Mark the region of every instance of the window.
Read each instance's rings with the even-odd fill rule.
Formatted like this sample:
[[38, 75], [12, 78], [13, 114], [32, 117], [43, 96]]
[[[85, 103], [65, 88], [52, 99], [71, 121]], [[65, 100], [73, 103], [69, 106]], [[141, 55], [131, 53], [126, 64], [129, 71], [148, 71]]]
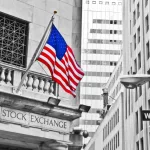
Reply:
[[117, 122], [118, 119], [117, 112], [117, 110], [115, 113], [116, 123], [115, 122], [116, 126], [118, 121]]
[[95, 19], [93, 19], [93, 23], [97, 23], [97, 20]]
[[148, 60], [150, 56], [149, 44], [149, 40], [146, 44], [146, 48], [147, 58]]
[[110, 34], [112, 34], [112, 30], [110, 30]]
[[137, 5], [137, 20], [139, 18], [140, 14], [140, 10], [139, 3]]
[[139, 150], [139, 142], [137, 140], [136, 145], [136, 150]]
[[141, 51], [138, 55], [138, 69], [142, 68], [141, 67]]
[[119, 146], [119, 131], [118, 133], [118, 148]]
[[[142, 115], [142, 105], [140, 108], [140, 131], [143, 130], [143, 126]], [[142, 148], [142, 150], [143, 150], [143, 149]]]
[[125, 101], [125, 117], [127, 120], [127, 88], [125, 91], [126, 96]]
[[112, 5], [116, 5], [116, 3], [114, 2], [112, 2]]
[[135, 101], [137, 101], [138, 97], [137, 86], [135, 89]]
[[117, 109], [117, 117], [118, 117], [117, 121], [119, 122], [119, 109]]
[[[150, 80], [148, 83], [148, 88], [150, 88]], [[147, 72], [147, 74], [150, 74], [150, 68]], [[149, 109], [150, 109], [150, 108], [149, 107]]]
[[108, 123], [108, 136], [109, 134], [109, 121]]
[[1, 37], [0, 44], [0, 56], [1, 60], [0, 61], [10, 64], [25, 68], [26, 66], [27, 44], [28, 45], [27, 41], [28, 39], [28, 22], [10, 16], [2, 13], [0, 13], [0, 25], [1, 29], [0, 36]]
[[133, 14], [133, 27], [136, 23], [136, 11], [134, 11]]
[[110, 24], [113, 24], [113, 20], [110, 20]]
[[116, 133], [116, 149], [118, 146], [118, 137]]
[[115, 150], [116, 141], [116, 137], [114, 135], [114, 148]]
[[135, 114], [136, 120], [135, 124], [136, 126], [136, 133], [137, 135], [139, 131], [138, 120], [138, 110]]
[[148, 0], [145, 0], [145, 8], [147, 6], [148, 2]]
[[134, 51], [136, 48], [136, 33], [134, 36]]
[[86, 1], [86, 4], [89, 4], [89, 1]]
[[148, 32], [149, 28], [149, 18], [148, 14], [145, 18], [145, 27], [146, 25], [145, 29], [146, 27], [146, 32]]
[[114, 24], [117, 24], [117, 20], [114, 20]]
[[132, 70], [132, 66], [130, 69], [130, 73], [133, 74]]
[[96, 1], [92, 1], [92, 4], [96, 4]]
[[132, 30], [131, 25], [131, 19], [130, 22], [130, 35], [131, 33], [131, 28]]
[[130, 89], [128, 89], [128, 114], [130, 117]]
[[139, 86], [139, 98], [142, 94], [142, 86]]
[[144, 145], [143, 138], [140, 139], [141, 146], [141, 150], [144, 150]]
[[135, 58], [134, 63], [134, 71], [136, 75], [137, 72], [137, 60]]
[[140, 43], [140, 28], [139, 26], [137, 30], [138, 37], [137, 41], [138, 39], [138, 43]]
[[129, 1], [130, 11], [131, 13], [131, 0]]

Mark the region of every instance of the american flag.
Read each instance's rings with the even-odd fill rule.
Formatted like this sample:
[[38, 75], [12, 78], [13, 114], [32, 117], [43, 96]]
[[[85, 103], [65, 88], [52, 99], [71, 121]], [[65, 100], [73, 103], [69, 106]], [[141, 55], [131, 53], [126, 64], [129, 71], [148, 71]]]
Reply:
[[43, 49], [38, 58], [38, 60], [47, 66], [51, 74], [53, 80], [59, 84], [66, 92], [71, 94], [75, 97], [76, 96], [75, 91], [79, 82], [82, 78], [84, 75], [84, 73], [80, 67], [77, 63], [72, 49], [68, 46], [66, 42], [60, 33], [54, 25], [53, 23], [52, 25], [51, 32], [45, 45]]

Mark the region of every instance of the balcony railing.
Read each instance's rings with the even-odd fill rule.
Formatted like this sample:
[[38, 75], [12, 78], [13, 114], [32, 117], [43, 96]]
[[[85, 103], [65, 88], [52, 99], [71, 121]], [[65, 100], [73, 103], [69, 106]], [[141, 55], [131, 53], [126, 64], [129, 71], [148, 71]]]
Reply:
[[[30, 71], [27, 76], [23, 83], [22, 88], [21, 86], [21, 91], [24, 90], [30, 91], [31, 92], [35, 92], [41, 94], [48, 95], [52, 94], [55, 95], [56, 89], [56, 83], [52, 80], [50, 76], [35, 72], [31, 71]], [[17, 67], [16, 67], [2, 63], [0, 63], [0, 90], [3, 90], [7, 89], [2, 87], [12, 88], [12, 92], [14, 91], [13, 89], [16, 89], [19, 84], [21, 80], [21, 78], [24, 72], [26, 71], [21, 68]], [[11, 91], [11, 90], [7, 90], [10, 91]]]

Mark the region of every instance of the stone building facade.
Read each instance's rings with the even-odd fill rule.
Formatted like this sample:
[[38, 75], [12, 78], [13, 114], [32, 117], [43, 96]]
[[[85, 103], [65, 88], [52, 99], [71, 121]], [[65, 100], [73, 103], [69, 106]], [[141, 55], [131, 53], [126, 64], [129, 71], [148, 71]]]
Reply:
[[[53, 82], [46, 67], [37, 61], [32, 66], [18, 94], [16, 90], [21, 80], [22, 76], [31, 60], [32, 57], [39, 43], [52, 16], [54, 11], [58, 11], [54, 18], [54, 23], [69, 45], [73, 48], [77, 62], [80, 64], [80, 49], [81, 45], [80, 41], [81, 37], [81, 11], [82, 5], [80, 0], [0, 0], [0, 74], [0, 148], [5, 150], [10, 149], [38, 149], [42, 150], [51, 149], [80, 149], [82, 145], [82, 135], [75, 135], [72, 131], [73, 127], [79, 123], [75, 120], [81, 116], [81, 112], [78, 108], [79, 104], [79, 87], [77, 90], [77, 96], [75, 100], [71, 95], [65, 93], [62, 88], [57, 86], [55, 82]], [[52, 104], [48, 104], [48, 98], [55, 100], [59, 99], [61, 100], [58, 106]]]

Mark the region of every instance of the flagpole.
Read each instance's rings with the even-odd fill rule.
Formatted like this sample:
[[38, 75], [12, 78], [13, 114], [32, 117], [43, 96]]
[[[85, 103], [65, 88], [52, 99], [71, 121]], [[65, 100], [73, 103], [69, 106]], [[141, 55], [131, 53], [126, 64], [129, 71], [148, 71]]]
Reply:
[[32, 64], [34, 63], [37, 58], [37, 57], [42, 50], [47, 40], [49, 34], [47, 33], [51, 33], [48, 31], [50, 31], [52, 22], [53, 22], [54, 18], [54, 16], [57, 12], [58, 11], [54, 11], [54, 13], [52, 17], [51, 16], [51, 20], [50, 20], [48, 25], [43, 36], [42, 37], [42, 38], [37, 48], [36, 49], [34, 54], [31, 60], [29, 65], [28, 66], [28, 67], [25, 72], [21, 80], [19, 85], [18, 86], [16, 90], [16, 94], [17, 93], [19, 92], [22, 85], [28, 73], [30, 68], [31, 68]]

